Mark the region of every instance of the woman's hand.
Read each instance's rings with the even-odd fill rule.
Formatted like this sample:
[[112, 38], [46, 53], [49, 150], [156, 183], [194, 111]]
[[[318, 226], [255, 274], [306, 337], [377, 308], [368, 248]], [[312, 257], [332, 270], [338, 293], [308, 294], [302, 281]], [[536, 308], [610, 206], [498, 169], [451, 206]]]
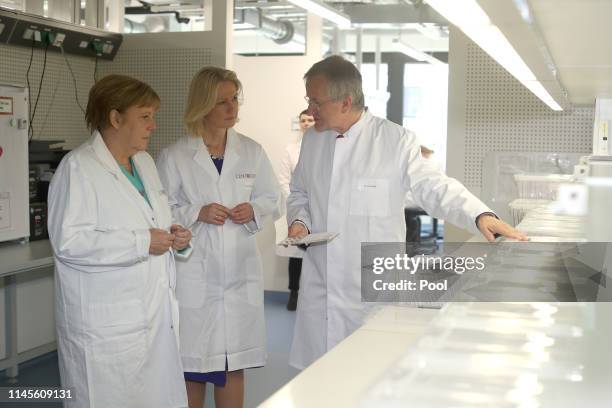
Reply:
[[230, 215], [230, 210], [222, 205], [216, 203], [212, 203], [202, 207], [199, 213], [198, 221], [210, 224], [217, 225], [224, 225], [225, 221]]
[[153, 228], [150, 231], [150, 242], [149, 253], [152, 255], [162, 255], [169, 250], [169, 249], [173, 244], [175, 237], [173, 234], [169, 233], [166, 230]]
[[236, 224], [246, 224], [254, 219], [254, 211], [252, 205], [249, 203], [242, 203], [234, 207], [230, 212], [230, 219]]
[[188, 229], [186, 229], [179, 225], [175, 224], [170, 227], [171, 232], [175, 237], [172, 246], [174, 249], [179, 250], [183, 249], [188, 246], [190, 241], [192, 237], [192, 232]]

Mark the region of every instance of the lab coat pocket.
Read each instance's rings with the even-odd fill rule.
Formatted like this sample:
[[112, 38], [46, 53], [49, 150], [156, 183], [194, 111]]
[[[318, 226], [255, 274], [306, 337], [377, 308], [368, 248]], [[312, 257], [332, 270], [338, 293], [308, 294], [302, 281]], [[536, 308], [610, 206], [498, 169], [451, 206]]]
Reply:
[[254, 175], [249, 175], [250, 177], [237, 178], [237, 183], [242, 187], [251, 189], [254, 185], [255, 181], [255, 179]]
[[264, 294], [264, 290], [262, 285], [262, 281], [257, 279], [250, 279], [247, 282], [248, 299], [250, 304], [257, 306], [263, 306]]
[[263, 306], [263, 297], [264, 291], [263, 287], [262, 266], [261, 260], [257, 257], [250, 257], [245, 260], [244, 265], [247, 272], [245, 278], [246, 282], [247, 296], [248, 301], [251, 305], [258, 306]]
[[254, 185], [256, 179], [252, 178], [237, 178], [236, 181], [236, 198], [238, 202], [247, 202], [250, 200]]
[[389, 180], [372, 178], [358, 178], [351, 191], [350, 207], [349, 211], [350, 215], [363, 216], [376, 216], [383, 217], [389, 215]]
[[146, 340], [147, 335], [146, 330], [142, 329], [133, 332], [93, 339], [87, 348], [88, 360], [87, 367], [91, 385], [99, 388], [96, 392], [91, 394], [92, 406], [114, 407], [125, 406], [125, 396], [134, 394], [134, 389], [139, 390], [142, 386], [142, 371], [148, 351]]
[[206, 264], [206, 259], [197, 258], [193, 259], [177, 265], [177, 274], [176, 295], [180, 308], [200, 308], [204, 305], [206, 286], [205, 278]]
[[133, 300], [129, 301], [110, 303], [92, 303], [87, 306], [87, 320], [93, 328], [101, 329], [111, 327], [125, 326], [138, 327], [142, 328], [145, 324], [144, 306], [140, 300]]
[[94, 227], [94, 231], [101, 232], [108, 232], [115, 231], [121, 228], [118, 227], [120, 226], [114, 225], [97, 225]]

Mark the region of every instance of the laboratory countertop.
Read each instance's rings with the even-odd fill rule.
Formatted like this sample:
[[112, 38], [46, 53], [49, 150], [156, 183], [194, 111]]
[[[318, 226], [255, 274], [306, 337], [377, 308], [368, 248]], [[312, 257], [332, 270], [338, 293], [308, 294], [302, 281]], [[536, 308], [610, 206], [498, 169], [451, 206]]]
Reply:
[[397, 358], [407, 352], [411, 346], [424, 332], [430, 322], [438, 313], [438, 309], [430, 309], [407, 307], [388, 306], [381, 310], [363, 326], [297, 376], [290, 382], [274, 394], [260, 406], [265, 408], [288, 407], [356, 407], [361, 397], [358, 391], [366, 390], [368, 386], [381, 376], [395, 362]]
[[494, 303], [451, 303], [441, 310], [434, 310], [388, 306], [366, 324], [306, 369], [259, 406], [264, 408], [289, 407], [410, 407], [539, 406], [572, 407], [585, 403], [591, 407], [607, 407], [612, 395], [609, 385], [612, 380], [608, 344], [612, 330], [612, 303]]
[[4, 243], [0, 244], [0, 277], [11, 275], [34, 269], [53, 265], [53, 252], [49, 240], [41, 240], [25, 243]]
[[612, 389], [608, 386], [612, 380], [608, 344], [612, 334], [612, 303], [507, 303], [493, 302], [489, 303], [456, 303], [447, 305], [432, 322], [424, 335], [410, 351], [396, 358], [396, 362], [388, 368], [385, 375], [361, 394], [360, 406], [364, 408], [393, 407], [437, 408], [456, 407], [542, 407], [571, 408], [583, 405], [591, 407], [609, 407], [612, 399]]
[[[449, 303], [440, 310], [388, 306], [261, 404], [263, 408], [290, 407], [410, 407], [539, 406], [572, 407], [586, 404], [590, 407], [608, 407], [612, 398], [612, 364], [608, 345], [612, 336], [612, 302], [556, 302], [547, 299], [585, 298], [582, 296], [568, 296], [562, 291], [563, 296], [542, 297], [543, 302], [467, 302]], [[537, 299], [538, 290], [551, 295], [551, 288], [600, 290], [595, 286], [584, 286], [591, 281], [579, 274], [569, 275], [567, 270], [578, 271], [576, 264], [550, 257], [531, 268], [521, 266], [529, 254], [521, 254], [518, 246], [510, 263], [516, 263], [518, 271], [529, 269], [529, 275], [517, 277], [517, 273], [495, 274], [489, 276], [504, 285], [502, 289], [507, 291], [518, 285]], [[548, 224], [544, 225], [541, 213], [531, 212], [517, 228], [527, 232], [534, 242], [584, 242], [583, 237], [568, 226], [566, 218], [545, 213]], [[477, 234], [469, 241], [472, 245], [487, 241]]]

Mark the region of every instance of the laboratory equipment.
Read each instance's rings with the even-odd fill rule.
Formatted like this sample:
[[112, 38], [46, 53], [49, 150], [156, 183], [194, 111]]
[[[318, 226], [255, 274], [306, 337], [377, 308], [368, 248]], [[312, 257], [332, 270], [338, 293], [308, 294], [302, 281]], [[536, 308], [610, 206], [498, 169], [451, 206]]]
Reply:
[[597, 98], [596, 101], [593, 140], [593, 154], [597, 156], [604, 155], [608, 155], [612, 154], [612, 143], [610, 140], [610, 132], [612, 124], [612, 98]]
[[26, 88], [7, 85], [0, 85], [0, 241], [23, 239], [29, 237], [29, 199], [28, 156], [28, 92]]

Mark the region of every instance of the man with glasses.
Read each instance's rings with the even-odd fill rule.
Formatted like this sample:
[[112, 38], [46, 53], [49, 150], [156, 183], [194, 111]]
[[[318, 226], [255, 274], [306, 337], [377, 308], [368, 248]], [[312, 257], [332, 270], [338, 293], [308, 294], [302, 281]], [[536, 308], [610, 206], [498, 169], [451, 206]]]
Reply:
[[300, 157], [290, 185], [291, 192], [287, 200], [287, 219], [289, 226], [289, 237], [300, 237], [312, 232], [338, 232], [339, 236], [325, 245], [315, 245], [308, 248], [303, 260], [303, 271], [290, 364], [298, 368], [306, 367], [358, 328], [368, 313], [368, 306], [361, 302], [361, 242], [403, 242], [405, 238], [404, 193], [411, 192], [416, 203], [434, 217], [448, 220], [473, 232], [479, 232], [491, 242], [497, 234], [513, 239], [526, 240], [526, 236], [497, 218], [494, 213], [456, 180], [448, 177], [421, 156], [419, 143], [414, 134], [387, 120], [374, 116], [365, 109], [361, 75], [353, 64], [339, 56], [331, 56], [313, 65], [305, 75], [308, 111], [315, 119], [314, 130], [308, 130], [303, 139]]

